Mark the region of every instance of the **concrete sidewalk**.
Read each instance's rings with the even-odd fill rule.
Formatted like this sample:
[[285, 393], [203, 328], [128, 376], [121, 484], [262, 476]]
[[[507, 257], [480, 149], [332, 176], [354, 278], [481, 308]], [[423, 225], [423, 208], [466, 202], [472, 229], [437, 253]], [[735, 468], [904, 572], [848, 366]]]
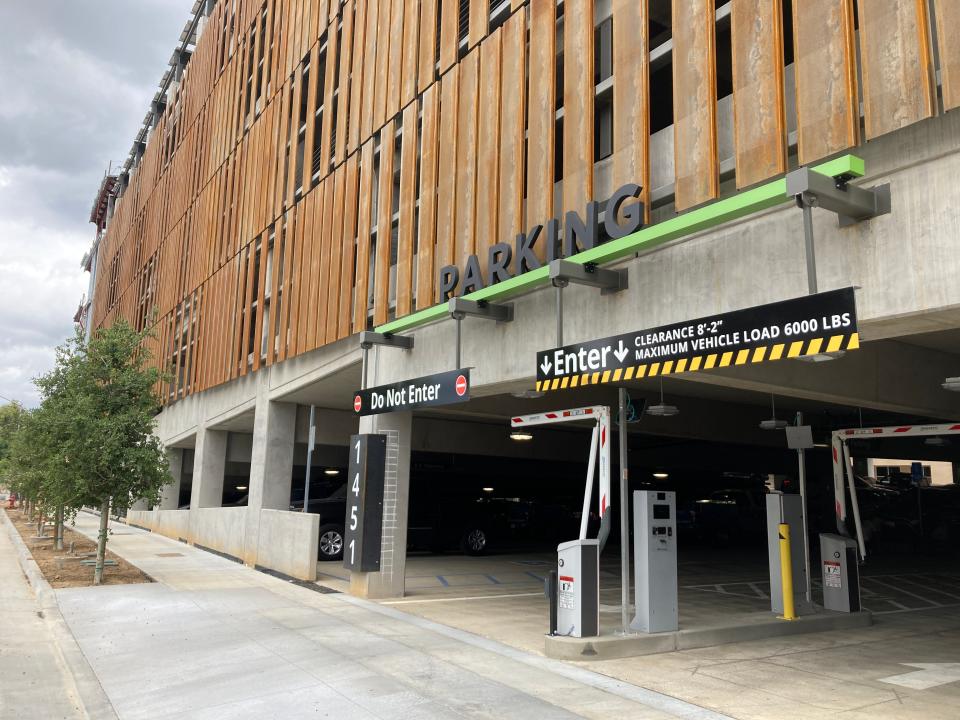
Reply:
[[20, 561], [21, 550], [15, 537], [10, 534], [18, 532], [0, 510], [0, 619], [0, 720], [42, 720], [86, 718], [86, 713], [71, 672], [61, 652], [53, 629], [45, 616], [44, 605], [31, 588]]
[[[428, 719], [432, 718], [630, 718], [712, 720], [728, 716], [582, 668], [552, 660], [344, 594], [323, 594], [270, 576], [166, 538], [116, 523], [108, 547], [158, 580], [155, 584], [60, 590], [57, 594], [66, 620], [91, 663], [120, 718], [228, 718], [299, 717]], [[76, 529], [88, 535], [96, 534], [96, 517], [80, 514]]]

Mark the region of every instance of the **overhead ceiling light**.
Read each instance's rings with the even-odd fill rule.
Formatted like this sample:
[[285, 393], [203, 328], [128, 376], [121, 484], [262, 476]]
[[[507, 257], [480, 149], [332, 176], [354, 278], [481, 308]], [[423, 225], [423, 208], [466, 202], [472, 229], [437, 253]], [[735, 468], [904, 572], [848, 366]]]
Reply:
[[846, 355], [846, 351], [839, 350], [839, 351], [819, 353], [810, 355], [801, 355], [795, 358], [795, 359], [807, 362], [817, 363], [830, 361], [841, 358]]
[[925, 444], [929, 446], [942, 447], [950, 444], [950, 442], [945, 438], [938, 436], [934, 436], [930, 437], [927, 437], [924, 441]]
[[775, 403], [775, 396], [771, 394], [772, 416], [771, 418], [760, 422], [759, 427], [763, 430], [780, 430], [785, 429], [788, 423], [784, 420], [779, 420], [776, 418]]
[[828, 443], [814, 443], [813, 447], [816, 448], [828, 448], [832, 446]]
[[660, 383], [660, 403], [649, 406], [645, 409], [648, 415], [659, 417], [672, 417], [679, 414], [679, 409], [675, 406], [664, 403], [662, 379], [661, 376]]
[[244, 485], [238, 485], [234, 487], [237, 490], [246, 490], [248, 486]]
[[487, 493], [492, 493], [494, 490], [494, 488], [492, 487], [483, 487], [482, 490]]
[[942, 384], [943, 389], [955, 392], [960, 392], [960, 377], [948, 377]]
[[538, 391], [534, 389], [525, 389], [523, 390], [511, 392], [511, 394], [514, 398], [521, 399], [536, 399], [543, 396], [545, 392]]
[[665, 472], [655, 472], [652, 474], [654, 478], [659, 479], [667, 479], [669, 476], [669, 474]]
[[340, 471], [339, 469], [335, 468], [328, 468], [324, 470], [324, 474], [330, 476], [334, 476], [339, 475]]
[[517, 441], [529, 441], [533, 439], [532, 433], [526, 431], [520, 430], [514, 430], [509, 434], [510, 439]]

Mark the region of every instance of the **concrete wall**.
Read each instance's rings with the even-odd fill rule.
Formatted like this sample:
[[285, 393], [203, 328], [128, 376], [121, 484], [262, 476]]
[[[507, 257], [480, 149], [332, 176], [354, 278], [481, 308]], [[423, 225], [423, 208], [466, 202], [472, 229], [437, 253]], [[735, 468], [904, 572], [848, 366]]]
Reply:
[[319, 516], [312, 513], [307, 514], [263, 508], [260, 512], [259, 539], [256, 565], [278, 571], [296, 578], [309, 581], [316, 581], [319, 528]]
[[226, 508], [192, 508], [190, 512], [192, 516], [190, 524], [193, 536], [189, 538], [191, 543], [221, 552], [239, 559], [243, 556], [245, 524], [247, 511], [247, 507], [230, 507]]
[[127, 511], [127, 523], [146, 528], [154, 532], [173, 539], [187, 539], [189, 532], [190, 510], [179, 510]]

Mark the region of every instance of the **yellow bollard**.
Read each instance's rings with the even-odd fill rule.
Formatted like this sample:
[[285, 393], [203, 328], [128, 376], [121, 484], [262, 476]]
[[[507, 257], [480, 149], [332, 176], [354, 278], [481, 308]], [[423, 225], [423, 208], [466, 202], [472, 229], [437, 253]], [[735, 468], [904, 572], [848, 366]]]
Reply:
[[781, 571], [781, 585], [783, 600], [784, 614], [779, 618], [786, 620], [795, 620], [797, 616], [795, 612], [793, 584], [789, 525], [781, 522], [778, 527]]

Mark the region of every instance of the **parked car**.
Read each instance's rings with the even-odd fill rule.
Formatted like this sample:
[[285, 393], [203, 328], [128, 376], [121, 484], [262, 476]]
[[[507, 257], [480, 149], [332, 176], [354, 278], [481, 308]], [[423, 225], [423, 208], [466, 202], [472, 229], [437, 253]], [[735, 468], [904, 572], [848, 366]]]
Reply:
[[[343, 554], [346, 507], [346, 488], [345, 475], [331, 477], [323, 476], [311, 480], [308, 502], [308, 512], [319, 514], [318, 559], [331, 561], [342, 559]], [[290, 510], [303, 510], [303, 484], [293, 483]]]

